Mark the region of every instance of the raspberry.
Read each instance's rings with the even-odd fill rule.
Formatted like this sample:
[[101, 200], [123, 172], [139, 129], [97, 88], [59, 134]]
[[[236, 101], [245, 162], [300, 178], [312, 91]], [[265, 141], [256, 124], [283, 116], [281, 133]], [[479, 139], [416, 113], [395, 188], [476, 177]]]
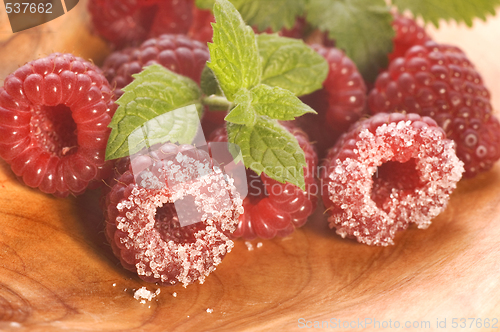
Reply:
[[118, 97], [123, 94], [122, 88], [131, 83], [133, 79], [132, 75], [140, 72], [146, 66], [157, 63], [172, 71], [190, 78], [199, 83], [202, 71], [209, 57], [208, 47], [200, 42], [193, 40], [186, 36], [165, 34], [159, 37], [149, 39], [143, 43], [138, 47], [133, 47], [112, 53], [105, 61], [102, 68], [106, 77], [110, 83], [115, 89], [115, 95]]
[[374, 90], [369, 94], [369, 103], [372, 113], [387, 112], [393, 112], [416, 113], [433, 118], [444, 130], [448, 137], [457, 143], [457, 155], [465, 164], [465, 176], [470, 177], [491, 168], [494, 162], [500, 158], [500, 124], [493, 114], [490, 102], [490, 94], [483, 84], [482, 79], [464, 53], [458, 47], [438, 44], [429, 40], [424, 46], [413, 46], [406, 54], [404, 58], [398, 58], [392, 62], [387, 71], [379, 75], [376, 81]]
[[[317, 162], [317, 156], [305, 133], [299, 129], [287, 123], [282, 123], [297, 139], [306, 156], [307, 167], [304, 168], [306, 191], [288, 183], [283, 184], [270, 178], [264, 173], [259, 176], [254, 172], [247, 169], [248, 196], [243, 200], [244, 213], [240, 215], [238, 225], [232, 236], [236, 238], [252, 239], [257, 237], [265, 239], [270, 239], [276, 236], [284, 237], [292, 233], [295, 229], [304, 225], [309, 217], [315, 210], [317, 203], [317, 184], [315, 178], [315, 173]], [[227, 134], [223, 126], [214, 132], [209, 140], [211, 142], [227, 142]]]
[[307, 25], [306, 21], [304, 17], [298, 17], [293, 27], [289, 29], [283, 28], [279, 33], [281, 36], [286, 37], [298, 39], [300, 39], [304, 38], [306, 33]]
[[89, 13], [91, 13], [93, 25], [99, 34], [119, 48], [138, 45], [148, 38], [158, 36], [162, 34], [169, 33], [173, 34], [186, 33], [190, 28], [192, 21], [192, 9], [194, 5], [192, 0], [90, 0], [88, 4]]
[[[224, 233], [234, 231], [239, 214], [243, 212], [242, 202], [234, 186], [225, 180], [224, 176], [217, 167], [213, 167], [208, 153], [188, 145], [178, 146], [168, 143], [161, 146], [157, 151], [132, 157], [129, 163], [126, 158], [121, 166], [121, 170], [127, 169], [116, 181], [104, 198], [105, 204], [106, 234], [114, 253], [120, 260], [123, 267], [137, 273], [141, 279], [166, 285], [181, 283], [185, 286], [198, 280], [201, 284], [232, 248], [234, 244]], [[193, 223], [186, 226], [181, 226], [178, 207], [182, 201], [189, 210], [189, 218], [195, 218]]]
[[102, 73], [96, 66], [78, 57], [68, 54], [53, 53], [47, 57], [27, 63], [6, 78], [0, 92], [0, 156], [10, 164], [13, 171], [27, 185], [34, 188], [39, 188], [42, 192], [64, 197], [71, 193], [76, 195], [82, 193], [93, 180], [99, 181], [110, 166], [104, 159], [109, 132], [108, 125], [114, 112], [113, 95], [110, 87]]
[[432, 219], [445, 209], [451, 193], [460, 179], [463, 172], [463, 164], [455, 154], [453, 142], [445, 138], [445, 134], [430, 117], [421, 117], [416, 114], [380, 113], [353, 126], [348, 133], [342, 136], [334, 147], [330, 150], [322, 168], [323, 201], [330, 216], [328, 220], [331, 228], [335, 227], [337, 233], [343, 237], [354, 237], [361, 243], [384, 246], [392, 244], [397, 231], [405, 229], [413, 222], [420, 228], [428, 228]]
[[390, 61], [391, 61], [399, 57], [403, 57], [408, 49], [416, 45], [423, 45], [431, 39], [427, 34], [424, 29], [417, 24], [413, 19], [405, 17], [396, 13], [392, 22], [392, 26], [394, 29], [396, 34], [393, 40], [393, 50], [388, 56]]
[[341, 50], [331, 47], [326, 47], [316, 44], [310, 46], [326, 59], [329, 65], [329, 72], [327, 77], [323, 84], [323, 88], [309, 95], [302, 97], [303, 101], [317, 111], [318, 115], [308, 114], [301, 117], [296, 120], [300, 127], [304, 129], [314, 142], [315, 140], [321, 157], [327, 148], [331, 147], [338, 137], [348, 129], [350, 125], [362, 117], [365, 112], [366, 91], [366, 87], [362, 77], [355, 65]]

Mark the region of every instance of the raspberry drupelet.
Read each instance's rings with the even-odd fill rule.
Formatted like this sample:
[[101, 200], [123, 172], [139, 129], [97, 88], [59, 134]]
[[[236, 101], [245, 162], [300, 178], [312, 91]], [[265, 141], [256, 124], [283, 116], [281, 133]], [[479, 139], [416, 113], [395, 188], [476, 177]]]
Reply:
[[[263, 171], [260, 176], [251, 170], [247, 169], [248, 196], [243, 199], [244, 213], [240, 215], [238, 224], [235, 231], [231, 235], [236, 238], [240, 237], [247, 240], [256, 238], [269, 239], [276, 237], [284, 237], [290, 235], [295, 229], [303, 226], [316, 208], [317, 204], [318, 185], [316, 179], [317, 155], [307, 136], [303, 131], [288, 123], [282, 123], [295, 137], [305, 154], [307, 167], [304, 167], [304, 172], [306, 192], [288, 182], [284, 184], [270, 178]], [[227, 134], [224, 126], [212, 132], [209, 142], [227, 142]]]
[[350, 125], [357, 121], [366, 113], [365, 109], [366, 99], [366, 86], [361, 75], [356, 66], [342, 51], [336, 48], [323, 46], [315, 44], [310, 46], [319, 54], [323, 56], [329, 65], [329, 72], [322, 89], [301, 98], [304, 102], [310, 106], [318, 113], [317, 115], [307, 114], [297, 119], [296, 122], [309, 136], [316, 143], [320, 157], [324, 155], [325, 151], [333, 145], [340, 135], [347, 131]]
[[54, 195], [64, 197], [71, 193], [75, 195], [83, 193], [88, 185], [100, 181], [110, 167], [110, 163], [105, 161], [105, 149], [110, 131], [108, 127], [115, 109], [113, 94], [109, 85], [99, 68], [80, 58], [70, 54], [55, 53], [46, 57], [27, 63], [6, 78], [0, 92], [0, 156], [10, 164], [13, 171], [26, 185]]
[[397, 231], [406, 229], [410, 223], [416, 223], [419, 228], [427, 228], [433, 219], [445, 209], [450, 195], [463, 174], [463, 163], [457, 158], [454, 148], [454, 142], [446, 138], [442, 129], [429, 117], [421, 117], [417, 114], [381, 113], [355, 124], [337, 143], [329, 152], [323, 165], [321, 173], [323, 202], [330, 216], [328, 220], [331, 228], [336, 228], [336, 232], [343, 237], [352, 237], [365, 244], [386, 246], [392, 244]]
[[438, 44], [429, 40], [425, 45], [412, 47], [404, 57], [395, 59], [389, 67], [388, 71], [380, 74], [369, 96], [369, 105], [372, 113], [389, 112], [416, 113], [433, 118], [449, 137], [457, 143], [457, 155], [465, 164], [465, 176], [472, 177], [491, 168], [495, 161], [500, 158], [500, 123], [493, 114], [489, 92], [484, 85], [481, 77], [464, 53], [458, 48], [453, 46]]
[[416, 45], [423, 45], [431, 39], [427, 34], [424, 28], [418, 25], [416, 21], [412, 19], [399, 14], [394, 14], [394, 18], [391, 24], [394, 30], [396, 35], [393, 39], [393, 51], [389, 55], [389, 62], [399, 57], [403, 57], [408, 49]]
[[[106, 223], [106, 235], [115, 255], [119, 258], [123, 267], [138, 274], [142, 280], [167, 285], [181, 283], [185, 286], [198, 280], [201, 284], [232, 248], [234, 244], [225, 234], [234, 231], [239, 215], [243, 212], [242, 201], [235, 187], [213, 163], [208, 153], [188, 145], [177, 145], [166, 143], [153, 152], [141, 154], [118, 161], [116, 166], [125, 172], [112, 182], [112, 186], [104, 198], [104, 212]], [[178, 210], [181, 201], [186, 202], [183, 206], [195, 221], [187, 225], [181, 225]]]
[[167, 33], [176, 34], [187, 33], [193, 21], [193, 12], [194, 4], [193, 0], [90, 0], [88, 4], [88, 8], [92, 18], [92, 22], [94, 27], [99, 34], [119, 49], [129, 46], [137, 46], [148, 38], [155, 37]]
[[200, 42], [183, 35], [165, 34], [159, 37], [151, 38], [142, 43], [139, 47], [132, 47], [112, 53], [105, 61], [102, 68], [107, 79], [114, 88], [115, 95], [118, 97], [123, 94], [122, 88], [131, 83], [133, 79], [132, 75], [141, 72], [144, 67], [153, 64], [159, 64], [172, 71], [178, 74], [186, 76], [199, 83], [201, 74], [204, 67], [209, 58], [208, 47]]

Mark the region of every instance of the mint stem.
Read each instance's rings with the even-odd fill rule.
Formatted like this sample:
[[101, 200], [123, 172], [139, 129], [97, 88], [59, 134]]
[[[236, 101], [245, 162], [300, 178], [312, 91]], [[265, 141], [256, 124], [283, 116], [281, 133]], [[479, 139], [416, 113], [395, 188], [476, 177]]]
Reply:
[[211, 110], [215, 110], [228, 111], [234, 106], [234, 104], [226, 99], [226, 97], [214, 95], [210, 95], [202, 98], [202, 103], [205, 105], [209, 106]]

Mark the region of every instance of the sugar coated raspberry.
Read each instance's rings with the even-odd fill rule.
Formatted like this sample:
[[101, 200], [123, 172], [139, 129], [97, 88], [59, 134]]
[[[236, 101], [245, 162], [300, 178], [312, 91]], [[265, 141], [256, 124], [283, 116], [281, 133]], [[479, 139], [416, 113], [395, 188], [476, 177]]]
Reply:
[[238, 220], [239, 214], [243, 212], [242, 202], [234, 186], [211, 160], [207, 152], [188, 145], [179, 146], [168, 143], [151, 152], [139, 154], [124, 162], [121, 168], [127, 170], [120, 176], [105, 197], [106, 235], [114, 252], [125, 268], [137, 273], [141, 279], [166, 285], [181, 283], [185, 286], [198, 280], [201, 284], [233, 247], [233, 242], [224, 234], [234, 230]]
[[68, 54], [55, 53], [46, 57], [27, 63], [6, 78], [0, 92], [0, 156], [10, 164], [13, 171], [26, 185], [57, 196], [66, 196], [71, 193], [76, 195], [82, 193], [91, 182], [100, 180], [109, 164], [105, 162], [105, 150], [110, 130], [107, 128], [114, 111], [113, 94], [109, 85], [99, 68], [81, 58]]
[[427, 228], [435, 217], [445, 209], [451, 193], [460, 179], [463, 172], [463, 163], [456, 157], [453, 141], [446, 139], [445, 134], [432, 119], [414, 114], [387, 114], [381, 113], [355, 125], [337, 143], [330, 151], [322, 169], [323, 201], [330, 216], [328, 220], [332, 228], [336, 228], [336, 232], [343, 237], [352, 237], [365, 244], [386, 246], [393, 243], [396, 232], [407, 228], [410, 223], [416, 223], [419, 228]]
[[412, 19], [399, 14], [395, 14], [392, 22], [392, 26], [396, 34], [393, 40], [393, 51], [389, 55], [389, 62], [399, 57], [403, 57], [408, 49], [416, 45], [423, 45], [431, 39], [426, 33], [424, 28], [418, 25], [416, 21]]
[[[270, 239], [276, 236], [283, 237], [289, 235], [297, 228], [303, 226], [316, 207], [318, 187], [315, 176], [317, 161], [317, 155], [304, 132], [288, 123], [284, 126], [294, 135], [305, 154], [307, 165], [304, 169], [306, 192], [288, 182], [284, 184], [270, 178], [264, 172], [259, 176], [254, 172], [247, 169], [248, 196], [243, 200], [244, 213], [240, 215], [237, 227], [232, 236], [237, 238], [252, 239], [257, 238]], [[227, 142], [227, 134], [224, 127], [215, 130], [210, 138], [210, 142]]]
[[433, 118], [444, 130], [448, 138], [454, 140], [457, 145], [457, 155], [465, 164], [466, 176], [471, 177], [492, 167], [493, 163], [500, 158], [500, 124], [493, 114], [490, 99], [490, 93], [485, 87], [480, 76], [466, 56], [459, 48], [429, 41], [423, 46], [415, 46], [408, 50], [404, 58], [398, 58], [393, 61], [387, 71], [379, 75], [369, 97], [370, 108], [373, 113], [391, 112], [416, 113]]
[[325, 58], [329, 65], [329, 70], [327, 78], [323, 83], [323, 88], [309, 95], [302, 97], [303, 101], [317, 111], [318, 115], [307, 114], [295, 120], [299, 125], [311, 138], [311, 140], [316, 142], [321, 157], [326, 149], [331, 147], [341, 134], [347, 131], [350, 125], [357, 121], [365, 114], [366, 92], [366, 87], [362, 77], [354, 63], [340, 50], [336, 48], [323, 46], [315, 44], [310, 46], [317, 52]]
[[209, 54], [207, 46], [184, 35], [177, 35], [165, 34], [161, 36], [149, 39], [143, 43], [138, 47], [132, 47], [119, 51], [114, 52], [108, 57], [103, 65], [103, 70], [106, 77], [110, 83], [115, 89], [115, 94], [120, 97], [123, 93], [121, 89], [132, 82], [133, 78], [132, 75], [140, 72], [146, 66], [153, 64], [159, 64], [174, 72], [188, 77], [199, 83], [202, 71], [206, 63], [209, 58]]
[[187, 32], [192, 24], [192, 12], [194, 5], [192, 0], [90, 0], [88, 4], [89, 13], [91, 13], [93, 25], [98, 33], [103, 37], [119, 48], [138, 45], [148, 38], [157, 36], [167, 33], [178, 34]]

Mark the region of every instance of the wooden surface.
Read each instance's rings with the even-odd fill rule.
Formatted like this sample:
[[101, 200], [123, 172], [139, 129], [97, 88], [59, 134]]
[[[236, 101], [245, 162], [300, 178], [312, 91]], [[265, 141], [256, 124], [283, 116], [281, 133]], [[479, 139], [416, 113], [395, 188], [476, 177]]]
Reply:
[[[362, 328], [356, 324], [368, 318], [383, 324], [422, 324], [428, 320], [430, 328], [395, 329], [403, 331], [474, 331], [480, 328], [452, 329], [452, 318], [500, 319], [500, 165], [475, 179], [462, 181], [453, 195], [448, 208], [427, 230], [410, 229], [397, 235], [395, 246], [386, 248], [370, 247], [340, 238], [327, 228], [321, 211], [317, 211], [308, 225], [287, 238], [261, 242], [262, 246], [257, 248], [258, 241], [252, 241], [255, 250], [249, 251], [243, 241], [237, 241], [234, 249], [203, 285], [161, 287], [161, 293], [150, 302], [142, 304], [133, 297], [134, 290], [144, 286], [154, 292], [158, 286], [141, 282], [138, 278], [122, 269], [105, 244], [96, 203], [98, 193], [92, 192], [78, 198], [57, 199], [27, 188], [18, 183], [6, 164], [0, 161], [0, 331], [229, 331], [300, 330], [299, 319], [311, 326], [315, 322], [356, 321], [355, 328], [331, 329], [337, 331], [377, 331], [373, 324]], [[80, 55], [100, 61], [108, 51], [102, 42], [89, 34], [83, 3], [69, 13], [44, 26], [14, 35], [9, 31], [5, 15], [0, 17], [0, 78], [29, 60], [53, 51], [74, 51]], [[463, 47], [483, 74], [492, 92], [495, 109], [500, 109], [500, 50], [499, 46], [500, 20], [494, 19], [485, 24], [477, 24], [473, 30], [451, 26], [431, 31], [437, 41], [454, 43]], [[446, 319], [446, 329], [438, 329], [437, 322]]]

